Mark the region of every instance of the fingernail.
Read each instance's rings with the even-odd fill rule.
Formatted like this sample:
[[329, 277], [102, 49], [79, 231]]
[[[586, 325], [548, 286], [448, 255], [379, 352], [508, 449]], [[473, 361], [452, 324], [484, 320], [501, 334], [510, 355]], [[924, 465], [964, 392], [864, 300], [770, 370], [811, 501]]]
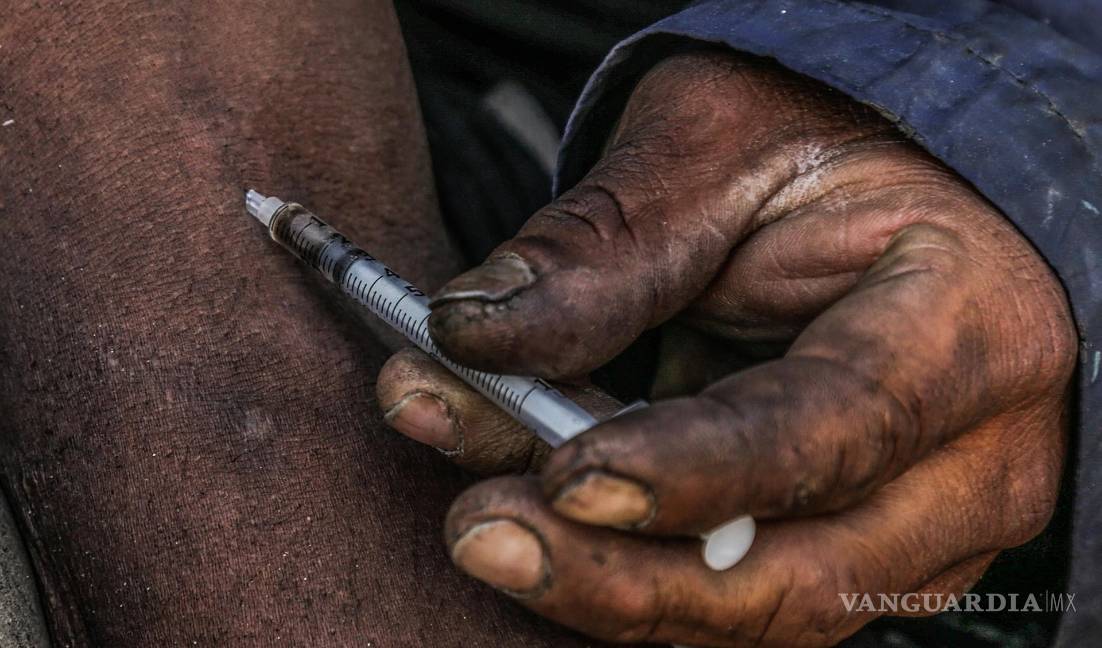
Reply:
[[515, 255], [503, 255], [489, 260], [484, 264], [457, 277], [445, 285], [434, 298], [430, 305], [434, 307], [447, 302], [469, 299], [492, 302], [503, 301], [535, 282], [535, 274], [527, 262]]
[[542, 544], [534, 533], [513, 521], [501, 519], [481, 523], [468, 530], [453, 544], [451, 552], [453, 561], [463, 570], [474, 577], [515, 596], [531, 596], [538, 593], [549, 577]]
[[416, 392], [406, 396], [385, 413], [384, 417], [388, 424], [403, 434], [419, 442], [447, 451], [456, 450], [460, 441], [458, 432], [450, 416], [446, 403], [435, 395], [425, 392]]
[[633, 528], [643, 526], [653, 518], [655, 509], [654, 495], [649, 488], [637, 481], [595, 470], [588, 472], [561, 490], [552, 503], [553, 508], [561, 514], [575, 520], [590, 524], [623, 528]]

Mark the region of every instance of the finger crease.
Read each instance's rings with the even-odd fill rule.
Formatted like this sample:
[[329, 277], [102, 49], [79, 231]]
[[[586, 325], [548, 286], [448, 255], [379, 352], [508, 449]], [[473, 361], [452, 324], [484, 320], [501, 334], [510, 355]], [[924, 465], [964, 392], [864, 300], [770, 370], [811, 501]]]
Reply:
[[[613, 205], [615, 220], [621, 229], [627, 233], [627, 237], [631, 244], [633, 253], [639, 258], [647, 258], [643, 246], [636, 234], [629, 220], [623, 203], [614, 191], [606, 187], [598, 181], [588, 186], [607, 198]], [[647, 270], [647, 285], [650, 295], [650, 312], [656, 313], [660, 302], [660, 293], [658, 282], [657, 268], [665, 266], [663, 264], [652, 263], [643, 265]], [[612, 237], [601, 236], [602, 240], [607, 240]], [[601, 233], [598, 229], [598, 237]]]
[[779, 597], [773, 607], [760, 634], [755, 639], [752, 645], [757, 646], [762, 645], [765, 639], [768, 635], [780, 611], [787, 596], [788, 590], [783, 587], [780, 592]]
[[666, 616], [666, 605], [665, 598], [662, 592], [662, 584], [660, 579], [656, 573], [652, 577], [651, 587], [654, 594], [654, 608], [652, 616], [652, 620], [649, 624], [642, 639], [643, 642], [652, 643], [660, 627], [664, 623]]

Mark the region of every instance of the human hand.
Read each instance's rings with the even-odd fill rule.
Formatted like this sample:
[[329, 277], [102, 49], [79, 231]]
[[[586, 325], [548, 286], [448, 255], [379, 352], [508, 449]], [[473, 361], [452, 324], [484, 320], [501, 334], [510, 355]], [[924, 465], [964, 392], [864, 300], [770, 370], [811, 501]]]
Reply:
[[[397, 430], [448, 451], [457, 462], [486, 473], [542, 467], [538, 475], [496, 477], [472, 487], [454, 503], [446, 523], [446, 539], [456, 564], [542, 614], [597, 637], [704, 645], [830, 645], [855, 632], [877, 613], [847, 612], [838, 593], [961, 592], [973, 585], [999, 550], [1021, 544], [1041, 531], [1054, 507], [1064, 452], [1067, 390], [1076, 354], [1076, 337], [1062, 288], [1041, 258], [1007, 221], [969, 185], [900, 135], [886, 119], [838, 93], [758, 59], [714, 52], [679, 55], [660, 63], [637, 85], [600, 161], [580, 183], [535, 216], [481, 266], [453, 280], [437, 295], [430, 324], [435, 340], [455, 360], [483, 370], [575, 380], [614, 358], [646, 330], [676, 321], [693, 343], [664, 349], [662, 358], [688, 386], [725, 369], [740, 347], [765, 342], [785, 345], [783, 356], [725, 376], [699, 391], [605, 422], [553, 452], [421, 352], [403, 351], [389, 360], [378, 382], [379, 400]], [[700, 561], [699, 535], [743, 513], [759, 518], [758, 540], [745, 559], [727, 572], [712, 572]], [[599, 414], [617, 406], [586, 386], [572, 394]]]

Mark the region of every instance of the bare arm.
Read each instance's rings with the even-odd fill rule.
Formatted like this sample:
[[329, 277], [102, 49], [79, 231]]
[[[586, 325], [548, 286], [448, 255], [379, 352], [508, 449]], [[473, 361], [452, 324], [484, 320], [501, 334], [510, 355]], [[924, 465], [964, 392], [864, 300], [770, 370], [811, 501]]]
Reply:
[[431, 194], [428, 157], [400, 36], [388, 2], [197, 3], [7, 3], [0, 26], [0, 121], [15, 120], [0, 131], [0, 328], [3, 476], [43, 590], [51, 630], [58, 645], [203, 645], [290, 644], [391, 645], [462, 635], [467, 645], [561, 645], [564, 634], [497, 602], [448, 568], [438, 535], [445, 508], [465, 480], [437, 457], [383, 431], [372, 395], [374, 377], [387, 351], [378, 341], [333, 311], [293, 260], [278, 252], [240, 209], [247, 185], [308, 203], [415, 281], [435, 289], [455, 268]]

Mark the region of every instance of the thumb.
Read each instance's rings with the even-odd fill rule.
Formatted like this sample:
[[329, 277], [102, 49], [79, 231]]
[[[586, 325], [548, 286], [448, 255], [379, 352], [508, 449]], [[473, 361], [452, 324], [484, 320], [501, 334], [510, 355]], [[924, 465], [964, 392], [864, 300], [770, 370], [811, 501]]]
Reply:
[[[638, 185], [618, 179], [611, 171], [612, 161], [607, 159], [577, 186], [531, 218], [517, 237], [498, 247], [484, 264], [450, 281], [433, 299], [429, 328], [436, 342], [453, 360], [482, 370], [557, 378], [582, 375], [612, 359], [648, 328], [670, 317], [703, 290], [727, 256], [732, 240], [726, 233], [699, 223], [678, 222], [666, 208], [669, 190], [644, 181]], [[631, 162], [638, 167], [648, 162], [636, 159]]]
[[578, 185], [532, 217], [516, 237], [500, 246], [484, 264], [448, 283], [434, 300], [429, 329], [443, 350], [456, 361], [484, 370], [559, 378], [581, 375], [613, 358], [645, 330], [664, 321], [698, 297], [724, 265], [733, 246], [755, 228], [762, 205], [803, 199], [804, 191], [785, 198], [781, 189], [809, 168], [800, 160], [876, 130], [852, 118], [841, 119], [851, 101], [767, 63], [713, 52], [673, 56], [649, 71], [633, 90], [605, 155]]

